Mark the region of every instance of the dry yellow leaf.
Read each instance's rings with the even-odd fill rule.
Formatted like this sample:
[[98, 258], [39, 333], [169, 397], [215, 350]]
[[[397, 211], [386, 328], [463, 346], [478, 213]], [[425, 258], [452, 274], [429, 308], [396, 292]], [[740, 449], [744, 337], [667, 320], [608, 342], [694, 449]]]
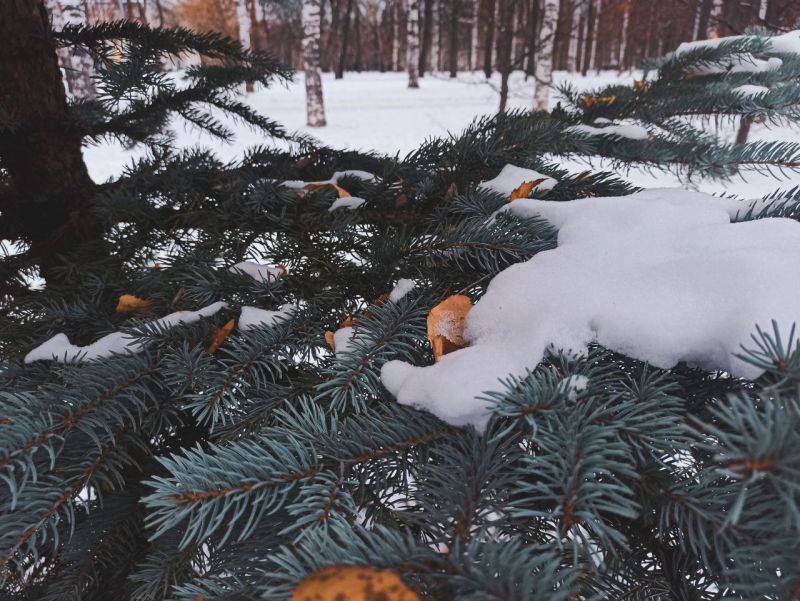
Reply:
[[324, 334], [324, 338], [326, 342], [332, 351], [335, 351], [335, 341], [334, 332], [330, 331], [326, 331]]
[[421, 601], [420, 597], [393, 572], [388, 570], [361, 566], [331, 566], [319, 570], [303, 579], [295, 588], [292, 595], [292, 601]]
[[302, 188], [309, 192], [316, 191], [322, 189], [330, 189], [335, 190], [339, 198], [351, 197], [351, 195], [348, 191], [334, 183], [308, 183]]
[[644, 80], [634, 80], [634, 89], [639, 92], [643, 94], [646, 94], [648, 90], [646, 84]]
[[510, 198], [510, 202], [523, 198], [527, 198], [534, 189], [546, 179], [544, 178], [538, 178], [538, 179], [522, 183], [522, 184], [512, 191]]
[[616, 96], [613, 95], [609, 96], [603, 96], [583, 95], [583, 105], [585, 109], [590, 109], [596, 104], [604, 104], [608, 106], [612, 105], [616, 100]]
[[432, 308], [427, 319], [427, 330], [428, 338], [432, 346], [434, 357], [437, 362], [444, 355], [466, 346], [463, 336], [465, 319], [472, 307], [471, 299], [464, 295], [453, 295]]
[[119, 300], [115, 310], [119, 313], [146, 313], [152, 310], [152, 301], [143, 299], [129, 294], [124, 294], [119, 297]]
[[207, 350], [208, 354], [213, 354], [221, 345], [224, 342], [234, 329], [235, 323], [233, 318], [221, 327], [213, 329], [212, 341]]

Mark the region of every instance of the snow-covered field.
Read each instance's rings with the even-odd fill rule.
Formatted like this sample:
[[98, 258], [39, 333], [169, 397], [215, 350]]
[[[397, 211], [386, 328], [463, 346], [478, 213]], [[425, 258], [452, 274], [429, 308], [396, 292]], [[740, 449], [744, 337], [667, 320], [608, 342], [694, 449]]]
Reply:
[[[407, 76], [403, 73], [346, 73], [344, 80], [335, 80], [332, 74], [322, 75], [328, 123], [326, 128], [306, 128], [305, 123], [305, 101], [302, 74], [298, 74], [294, 83], [252, 93], [245, 98], [259, 112], [279, 121], [289, 129], [309, 133], [327, 145], [403, 155], [413, 150], [425, 139], [460, 131], [477, 116], [491, 114], [497, 110], [499, 81], [486, 82], [482, 73], [462, 73], [454, 80], [442, 75], [425, 76], [418, 91], [406, 88]], [[724, 192], [746, 197], [760, 197], [776, 189], [800, 185], [800, 174], [754, 174], [729, 182], [695, 182], [696, 189], [708, 192]], [[179, 145], [212, 147], [224, 159], [240, 157], [244, 148], [270, 142], [260, 134], [240, 125], [231, 124], [237, 135], [234, 144], [221, 143], [195, 129], [176, 124]], [[141, 150], [128, 151], [113, 143], [87, 148], [85, 152], [91, 175], [99, 182], [113, 176], [132, 158], [142, 154]], [[557, 83], [568, 82], [582, 90], [612, 83], [631, 83], [636, 74], [607, 71], [582, 77], [560, 71], [555, 74]], [[524, 81], [523, 73], [514, 73], [511, 79], [509, 108], [529, 108], [533, 94], [533, 83]], [[635, 184], [646, 187], [683, 185], [676, 177], [659, 172], [649, 173], [642, 170], [633, 170], [626, 175]], [[751, 132], [751, 140], [800, 140], [800, 130], [785, 127], [770, 129], [756, 125]], [[730, 124], [721, 124], [724, 134], [732, 138], [736, 129]], [[567, 162], [565, 167], [584, 170], [585, 163]], [[551, 96], [551, 102], [554, 106], [558, 99]], [[603, 167], [598, 161], [593, 167]]]

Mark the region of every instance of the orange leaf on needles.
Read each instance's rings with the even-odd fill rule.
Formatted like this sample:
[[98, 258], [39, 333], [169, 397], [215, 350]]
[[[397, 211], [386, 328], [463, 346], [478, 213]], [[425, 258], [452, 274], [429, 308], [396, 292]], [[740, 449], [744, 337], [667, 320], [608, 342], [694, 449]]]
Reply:
[[302, 188], [309, 192], [313, 192], [322, 189], [330, 189], [335, 190], [339, 198], [351, 197], [351, 195], [348, 191], [334, 183], [308, 183]]
[[335, 352], [335, 341], [334, 332], [330, 331], [326, 331], [324, 334], [324, 338], [326, 342], [333, 352], [334, 350]]
[[365, 566], [329, 566], [321, 569], [311, 574], [299, 582], [292, 594], [292, 601], [421, 601], [421, 598], [392, 571]]
[[119, 297], [119, 300], [115, 310], [119, 313], [146, 313], [152, 310], [152, 301], [143, 299], [129, 294], [124, 294]]
[[213, 354], [218, 349], [231, 333], [234, 330], [235, 322], [233, 318], [221, 327], [213, 329], [212, 341], [207, 350], [208, 354]]
[[546, 179], [544, 178], [539, 178], [532, 181], [524, 182], [510, 193], [510, 202], [523, 198], [527, 198], [534, 189]]
[[465, 319], [472, 307], [471, 299], [464, 295], [453, 295], [432, 308], [427, 319], [427, 330], [428, 338], [431, 344], [436, 362], [442, 356], [466, 346], [463, 336]]

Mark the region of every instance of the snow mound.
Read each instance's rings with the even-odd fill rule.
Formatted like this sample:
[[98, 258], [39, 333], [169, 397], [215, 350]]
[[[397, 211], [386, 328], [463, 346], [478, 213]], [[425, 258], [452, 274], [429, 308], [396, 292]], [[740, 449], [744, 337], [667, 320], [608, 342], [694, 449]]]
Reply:
[[367, 201], [364, 198], [352, 197], [345, 197], [335, 200], [328, 209], [328, 212], [333, 212], [336, 210], [343, 208], [354, 210], [358, 208]]
[[751, 97], [769, 93], [770, 91], [768, 87], [757, 85], [746, 84], [733, 88], [731, 91], [736, 94], [742, 96], [747, 97]]
[[558, 181], [541, 173], [532, 169], [522, 168], [511, 164], [507, 164], [496, 177], [491, 180], [479, 183], [478, 188], [492, 190], [504, 195], [508, 196], [523, 183], [543, 179], [543, 181], [536, 188], [543, 190], [551, 190], [558, 182]]
[[602, 121], [599, 119], [594, 122], [599, 123], [607, 122], [612, 124], [600, 128], [585, 124], [581, 124], [569, 127], [565, 130], [579, 133], [583, 133], [588, 135], [607, 136], [614, 136], [637, 140], [647, 139], [649, 136], [647, 129], [643, 126], [631, 123], [624, 123], [614, 124], [606, 120]]
[[245, 261], [236, 264], [230, 267], [228, 271], [236, 273], [239, 272], [248, 275], [258, 281], [269, 282], [276, 281], [286, 273], [286, 268], [279, 265], [264, 265], [249, 261]]
[[744, 202], [676, 189], [654, 189], [627, 196], [555, 202], [521, 199], [503, 208], [524, 217], [537, 216], [548, 220], [559, 230], [557, 247], [498, 273], [466, 319], [464, 336], [470, 346], [444, 356], [435, 365], [420, 367], [393, 360], [382, 368], [382, 382], [400, 403], [430, 411], [451, 424], [484, 428], [488, 418], [483, 392], [500, 389], [499, 379], [511, 374], [521, 376], [535, 368], [549, 349], [583, 353], [591, 342], [665, 369], [683, 361], [711, 370], [720, 370], [751, 380], [763, 372], [733, 355], [751, 340], [756, 325], [768, 326], [773, 319], [785, 331], [800, 319], [800, 279], [796, 260], [800, 254], [800, 222], [774, 218], [734, 223], [730, 220], [750, 206]]
[[389, 300], [393, 302], [397, 302], [406, 296], [410, 292], [413, 290], [416, 284], [414, 280], [405, 278], [400, 278], [389, 295]]
[[283, 320], [290, 318], [296, 308], [290, 304], [284, 304], [277, 310], [268, 310], [250, 306], [242, 306], [238, 324], [239, 330], [246, 331], [261, 326], [271, 326]]
[[[135, 353], [141, 351], [141, 345], [127, 333], [121, 332], [113, 332], [86, 346], [78, 346], [71, 344], [66, 334], [58, 334], [28, 353], [24, 359], [25, 363], [31, 363], [38, 360], [53, 360], [62, 362], [83, 361], [92, 361], [97, 359], [110, 357], [114, 354]], [[152, 325], [162, 328], [170, 328], [182, 323], [189, 324], [196, 322], [202, 317], [208, 317], [227, 307], [226, 302], [217, 302], [196, 311], [178, 311], [154, 321]]]

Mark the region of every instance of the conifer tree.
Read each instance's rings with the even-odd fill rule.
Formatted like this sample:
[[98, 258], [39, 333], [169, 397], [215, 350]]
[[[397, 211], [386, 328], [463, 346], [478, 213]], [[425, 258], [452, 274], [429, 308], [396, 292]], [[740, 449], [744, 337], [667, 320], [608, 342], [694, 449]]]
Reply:
[[[523, 373], [505, 374], [477, 402], [483, 410], [459, 422], [461, 407], [438, 407], [391, 393], [415, 381], [394, 376], [414, 368], [421, 378], [471, 355], [457, 324], [496, 293], [486, 289], [562, 245], [559, 222], [524, 214], [548, 201], [552, 211], [604, 205], [602, 197], [627, 197], [631, 208], [657, 202], [610, 172], [569, 173], [552, 161], [561, 156], [604, 156], [614, 161], [728, 178], [740, 168], [800, 168], [798, 144], [725, 144], [678, 118], [696, 114], [797, 121], [800, 32], [769, 40], [763, 33], [682, 50], [659, 63], [657, 72], [642, 82], [589, 94], [565, 91], [571, 103], [549, 114], [515, 112], [478, 120], [458, 136], [431, 140], [403, 159], [326, 148], [252, 112], [235, 97], [242, 82], [268, 83], [291, 76], [278, 62], [214, 35], [121, 22], [48, 31], [41, 1], [17, 0], [0, 8], [0, 227], [4, 245], [0, 307], [0, 568], [5, 593], [21, 599], [224, 600], [304, 598], [318, 592], [404, 599], [793, 599], [799, 590], [800, 352], [789, 323], [761, 331], [732, 364], [754, 378], [680, 363], [660, 368], [595, 342], [582, 353], [550, 351]], [[224, 163], [203, 149], [173, 149], [167, 124], [178, 117], [226, 139], [231, 134], [209, 106], [235, 116], [281, 143], [251, 149], [240, 161]], [[80, 156], [80, 143], [109, 137], [149, 145], [150, 155], [131, 164], [119, 178], [98, 186], [89, 179]], [[56, 47], [80, 48], [93, 54], [99, 67], [98, 101], [67, 101], [57, 76]], [[735, 215], [745, 226], [770, 227], [800, 218], [797, 190], [773, 195]], [[219, 64], [192, 67], [180, 84], [160, 70], [163, 58], [185, 52], [203, 53]], [[432, 392], [457, 397], [462, 384], [490, 367], [491, 360]], [[691, 198], [707, 207], [706, 221], [736, 201]], [[755, 292], [734, 285], [727, 301]], [[553, 307], [580, 301], [564, 296]]]

